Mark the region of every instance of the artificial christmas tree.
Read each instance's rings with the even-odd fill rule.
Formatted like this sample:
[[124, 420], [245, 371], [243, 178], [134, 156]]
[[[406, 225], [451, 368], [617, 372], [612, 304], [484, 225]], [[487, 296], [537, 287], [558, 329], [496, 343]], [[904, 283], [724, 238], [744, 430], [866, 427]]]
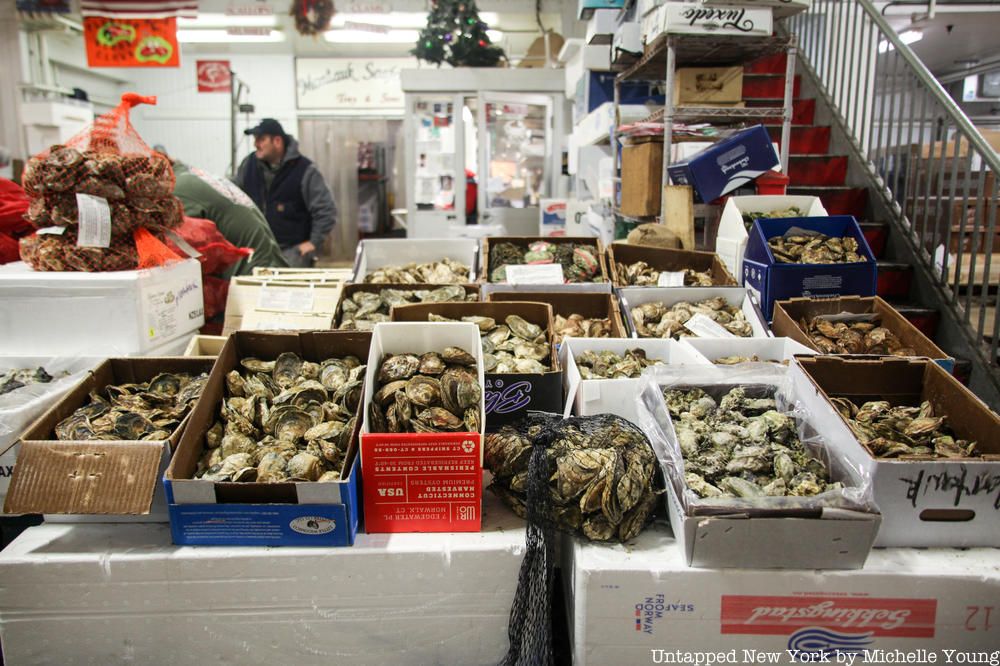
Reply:
[[417, 44], [411, 53], [420, 59], [439, 65], [444, 61], [455, 67], [486, 67], [495, 66], [506, 56], [500, 47], [491, 44], [487, 31], [488, 25], [481, 20], [474, 0], [432, 0], [426, 28], [421, 31]]

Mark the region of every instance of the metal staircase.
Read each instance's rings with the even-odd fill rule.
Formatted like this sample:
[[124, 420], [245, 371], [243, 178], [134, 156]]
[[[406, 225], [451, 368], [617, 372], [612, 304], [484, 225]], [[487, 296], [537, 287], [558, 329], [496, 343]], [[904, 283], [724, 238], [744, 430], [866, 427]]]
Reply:
[[866, 220], [890, 224], [885, 256], [892, 263], [913, 266], [911, 287], [905, 300], [911, 305], [936, 310], [941, 314], [935, 341], [951, 355], [971, 360], [970, 387], [995, 410], [1000, 409], [1000, 367], [997, 362], [1000, 322], [997, 315], [1000, 280], [1000, 240], [997, 235], [998, 184], [994, 176], [1000, 171], [1000, 158], [929, 71], [868, 0], [813, 0], [812, 9], [787, 20], [784, 28], [796, 37], [803, 94], [818, 99], [816, 114], [831, 124], [830, 153], [848, 155], [846, 186], [868, 189]]

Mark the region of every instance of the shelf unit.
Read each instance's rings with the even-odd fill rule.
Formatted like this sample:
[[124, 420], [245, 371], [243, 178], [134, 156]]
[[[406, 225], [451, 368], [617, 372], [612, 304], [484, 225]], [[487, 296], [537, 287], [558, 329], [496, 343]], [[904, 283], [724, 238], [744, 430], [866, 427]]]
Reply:
[[[729, 36], [674, 34], [660, 35], [647, 49], [643, 56], [617, 74], [614, 89], [614, 108], [616, 121], [613, 125], [611, 140], [614, 152], [616, 174], [620, 169], [620, 152], [618, 148], [619, 109], [621, 84], [626, 81], [652, 81], [665, 83], [665, 106], [643, 120], [647, 122], [663, 122], [664, 128], [662, 171], [662, 185], [667, 186], [674, 121], [692, 122], [754, 120], [782, 118], [780, 151], [782, 173], [787, 173], [792, 113], [796, 48], [794, 36]], [[675, 106], [673, 96], [676, 68], [687, 66], [716, 66], [740, 64], [766, 56], [779, 53], [787, 54], [783, 103], [781, 107], [748, 107], [742, 108]], [[665, 198], [661, 197], [661, 220], [665, 217]]]

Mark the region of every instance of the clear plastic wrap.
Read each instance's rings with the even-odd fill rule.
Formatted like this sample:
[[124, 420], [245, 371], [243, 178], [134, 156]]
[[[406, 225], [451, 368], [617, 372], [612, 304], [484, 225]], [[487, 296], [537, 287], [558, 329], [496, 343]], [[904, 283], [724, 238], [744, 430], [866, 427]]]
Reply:
[[[651, 367], [644, 370], [637, 408], [639, 424], [651, 442], [669, 483], [688, 515], [730, 514], [736, 512], [754, 515], [774, 515], [809, 516], [825, 508], [831, 508], [870, 512], [876, 511], [873, 499], [872, 478], [862, 469], [852, 465], [840, 456], [833, 456], [821, 433], [814, 429], [808, 408], [796, 398], [791, 377], [785, 367], [766, 363], [746, 363], [728, 367]], [[830, 481], [841, 485], [808, 496], [786, 495], [766, 495], [751, 497], [702, 497], [689, 487], [685, 476], [694, 463], [686, 464], [677, 431], [663, 394], [668, 389], [700, 389], [717, 402], [732, 389], [742, 387], [747, 399], [774, 398], [777, 414], [793, 419], [796, 434], [808, 457], [818, 459], [828, 472]], [[750, 445], [750, 440], [741, 440], [731, 451], [736, 451], [743, 443]], [[726, 464], [731, 464], [739, 456], [731, 456]], [[732, 476], [741, 476], [735, 470]]]

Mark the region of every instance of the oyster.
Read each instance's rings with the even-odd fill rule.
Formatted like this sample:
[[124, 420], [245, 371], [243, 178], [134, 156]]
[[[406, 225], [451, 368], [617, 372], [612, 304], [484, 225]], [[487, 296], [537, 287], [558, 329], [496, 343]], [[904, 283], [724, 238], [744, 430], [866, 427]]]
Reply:
[[636, 348], [627, 351], [621, 356], [613, 352], [607, 351], [596, 352], [587, 350], [575, 358], [581, 375], [584, 380], [595, 379], [638, 378], [645, 367], [660, 365], [664, 362], [658, 359], [648, 359], [644, 350]]
[[6, 371], [0, 371], [0, 395], [5, 394], [31, 384], [42, 383], [50, 383], [54, 378], [46, 372], [41, 366], [36, 368], [20, 369], [14, 369]]
[[356, 291], [342, 301], [337, 311], [336, 328], [343, 330], [370, 330], [377, 322], [389, 320], [390, 310], [395, 306], [418, 303], [478, 301], [478, 292], [467, 293], [465, 288], [458, 284], [453, 284], [431, 289], [409, 289], [385, 288], [377, 292], [363, 291]]
[[556, 243], [546, 240], [537, 240], [524, 245], [507, 242], [501, 242], [490, 245], [489, 262], [489, 282], [507, 282], [506, 269], [507, 265], [540, 264], [561, 264], [564, 281], [569, 283], [590, 282], [602, 282], [601, 268], [596, 244], [574, 243]]
[[804, 318], [800, 320], [799, 324], [820, 351], [831, 354], [873, 354], [903, 356], [917, 356], [917, 351], [904, 345], [893, 332], [879, 325], [880, 319], [877, 315], [858, 315], [856, 319], [839, 318], [836, 322], [825, 316], [817, 316], [807, 322]]
[[[460, 320], [479, 325], [484, 367], [485, 372], [498, 374], [521, 373], [544, 373], [550, 370], [552, 352], [545, 329], [514, 314], [506, 316], [504, 323], [498, 323], [493, 317], [465, 316]], [[446, 347], [441, 354], [429, 353], [421, 356], [420, 373], [425, 374], [440, 374], [449, 365], [475, 366], [475, 357], [467, 352], [453, 347]], [[432, 313], [428, 315], [429, 321], [455, 321]]]
[[570, 314], [567, 318], [557, 314], [554, 318], [553, 326], [554, 340], [555, 345], [559, 345], [564, 337], [588, 337], [607, 338], [612, 337], [611, 333], [612, 327], [610, 318], [587, 318], [578, 314]]
[[469, 267], [451, 259], [445, 258], [437, 262], [419, 263], [412, 263], [401, 266], [387, 266], [376, 269], [368, 273], [364, 279], [364, 283], [421, 284], [458, 285], [470, 282], [470, 272]]
[[749, 231], [753, 225], [754, 221], [760, 218], [777, 218], [804, 217], [807, 213], [796, 207], [788, 207], [788, 208], [765, 212], [743, 212], [741, 213], [745, 227]]
[[724, 297], [719, 296], [694, 303], [678, 302], [668, 307], [662, 302], [648, 302], [632, 308], [630, 313], [634, 327], [640, 337], [678, 338], [685, 337], [697, 337], [696, 333], [684, 326], [687, 322], [698, 315], [703, 315], [714, 322], [733, 335], [740, 337], [751, 337], [754, 332], [742, 309], [728, 304]]
[[777, 263], [826, 264], [867, 262], [867, 257], [859, 252], [858, 241], [852, 237], [831, 237], [821, 233], [792, 228], [783, 236], [768, 238], [768, 244]]
[[[639, 261], [631, 264], [616, 264], [618, 281], [624, 286], [657, 286], [659, 281], [661, 272], [643, 261]], [[713, 280], [710, 271], [698, 271], [691, 269], [682, 269], [683, 275], [683, 286], [712, 286], [716, 284]]]

